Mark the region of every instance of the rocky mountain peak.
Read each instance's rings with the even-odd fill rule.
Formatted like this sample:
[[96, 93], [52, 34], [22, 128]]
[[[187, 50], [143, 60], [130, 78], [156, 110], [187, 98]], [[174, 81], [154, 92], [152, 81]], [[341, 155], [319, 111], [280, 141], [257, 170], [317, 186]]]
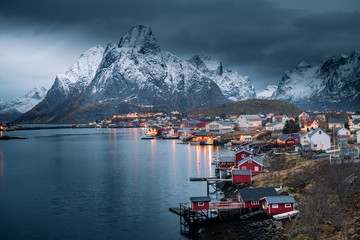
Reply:
[[300, 69], [304, 69], [312, 67], [311, 66], [311, 65], [305, 61], [303, 61], [299, 63], [296, 67], [296, 68]]
[[119, 43], [118, 47], [123, 48], [131, 48], [136, 49], [137, 52], [142, 54], [146, 54], [148, 53], [153, 54], [157, 54], [161, 52], [160, 47], [155, 37], [152, 32], [151, 28], [143, 26], [144, 25], [139, 25], [131, 28], [121, 39]]

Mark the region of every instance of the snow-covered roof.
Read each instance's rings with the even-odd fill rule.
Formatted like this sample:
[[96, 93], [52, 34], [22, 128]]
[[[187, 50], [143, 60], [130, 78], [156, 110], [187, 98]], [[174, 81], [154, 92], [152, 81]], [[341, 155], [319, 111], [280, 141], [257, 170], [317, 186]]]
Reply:
[[235, 162], [235, 157], [233, 156], [224, 156], [226, 157], [221, 157], [219, 158], [219, 162]]
[[256, 201], [261, 199], [267, 196], [278, 196], [278, 194], [275, 188], [250, 188], [244, 189], [238, 189], [236, 190], [240, 195], [244, 202], [245, 201]]
[[294, 203], [296, 202], [294, 198], [291, 196], [266, 196], [262, 199], [266, 199], [269, 204], [273, 204], [290, 203]]
[[212, 199], [208, 196], [204, 196], [200, 197], [190, 197], [190, 201], [193, 202], [210, 202], [211, 200]]
[[232, 171], [232, 175], [239, 175], [243, 176], [246, 175], [250, 175], [250, 176], [252, 175], [251, 170], [239, 170], [235, 169], [233, 170]]
[[251, 155], [251, 156], [248, 157], [240, 161], [238, 165], [239, 165], [239, 166], [248, 161], [251, 160], [259, 164], [259, 165], [263, 166], [263, 160], [261, 158], [257, 157], [255, 157]]

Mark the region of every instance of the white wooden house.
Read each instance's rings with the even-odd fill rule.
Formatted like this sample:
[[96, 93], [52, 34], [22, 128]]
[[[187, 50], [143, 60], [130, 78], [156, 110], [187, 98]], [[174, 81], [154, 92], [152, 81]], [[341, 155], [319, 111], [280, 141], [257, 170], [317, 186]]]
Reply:
[[300, 124], [303, 125], [308, 121], [310, 117], [309, 114], [305, 113], [307, 112], [302, 112], [298, 117]]
[[257, 115], [240, 115], [235, 121], [235, 122], [237, 126], [240, 130], [250, 130], [255, 129], [262, 126], [262, 119]]
[[235, 122], [228, 121], [230, 122], [218, 121], [214, 121], [210, 123], [205, 126], [207, 132], [217, 133], [221, 133], [220, 134], [234, 131], [235, 124], [233, 123]]
[[266, 124], [266, 130], [269, 131], [273, 132], [274, 131], [280, 131], [284, 128], [284, 124], [279, 122], [272, 122], [274, 123], [270, 123]]
[[337, 138], [350, 138], [350, 130], [347, 129], [343, 127], [340, 127], [335, 130], [335, 131]]
[[306, 132], [300, 136], [300, 144], [303, 146], [309, 146], [311, 150], [327, 150], [331, 148], [331, 137], [327, 134], [321, 128], [317, 128], [317, 129]]

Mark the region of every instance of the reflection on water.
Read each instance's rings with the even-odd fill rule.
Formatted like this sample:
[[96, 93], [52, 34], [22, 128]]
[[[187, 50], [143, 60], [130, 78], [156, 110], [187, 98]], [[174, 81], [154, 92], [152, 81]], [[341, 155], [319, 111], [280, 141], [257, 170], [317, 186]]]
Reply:
[[179, 231], [179, 217], [169, 212], [168, 207], [177, 207], [179, 202], [189, 202], [190, 196], [201, 196], [206, 194], [206, 184], [185, 181], [191, 177], [213, 176], [212, 158], [219, 155], [219, 148], [211, 146], [194, 146], [178, 144], [176, 140], [141, 140], [141, 129], [52, 129], [48, 130], [19, 131], [6, 133], [10, 136], [27, 137], [25, 141], [1, 141], [0, 162], [1, 191], [0, 196], [0, 239], [177, 239], [181, 238]]
[[4, 155], [2, 151], [0, 151], [0, 170], [1, 184], [1, 188], [4, 189], [5, 189], [6, 183], [5, 184], [4, 168]]

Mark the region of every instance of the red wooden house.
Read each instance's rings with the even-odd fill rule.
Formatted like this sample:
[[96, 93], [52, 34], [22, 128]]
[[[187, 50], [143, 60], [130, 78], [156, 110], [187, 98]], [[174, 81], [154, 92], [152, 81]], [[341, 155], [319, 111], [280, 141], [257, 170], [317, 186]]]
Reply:
[[289, 134], [282, 134], [282, 136], [281, 134], [277, 140], [278, 144], [289, 146], [296, 145], [296, 144], [300, 144], [300, 142], [299, 137], [295, 137]]
[[237, 166], [239, 162], [248, 157], [252, 155], [253, 153], [253, 151], [245, 149], [241, 149], [235, 153], [236, 166]]
[[219, 168], [224, 169], [229, 169], [235, 166], [235, 158], [232, 156], [228, 157], [220, 157], [219, 160]]
[[236, 201], [240, 203], [241, 203], [242, 207], [245, 208], [251, 209], [252, 208], [258, 208], [262, 207], [262, 203], [261, 199], [268, 196], [279, 196], [275, 188], [246, 188], [248, 189], [243, 188], [242, 189], [238, 189], [234, 192], [236, 192]]
[[240, 161], [237, 166], [239, 170], [251, 170], [252, 174], [253, 175], [260, 174], [264, 172], [264, 167], [262, 159], [258, 157], [255, 157], [251, 155], [251, 156], [248, 157]]
[[191, 204], [191, 209], [196, 211], [203, 210], [209, 210], [210, 208], [210, 204], [211, 198], [208, 196], [204, 196], [206, 197], [192, 197], [190, 198]]
[[267, 196], [261, 199], [263, 203], [262, 205], [264, 210], [268, 213], [271, 214], [279, 214], [294, 211], [294, 207], [295, 199], [291, 196]]
[[243, 170], [233, 169], [231, 175], [232, 173], [232, 183], [251, 183], [252, 181], [252, 177], [251, 170]]

